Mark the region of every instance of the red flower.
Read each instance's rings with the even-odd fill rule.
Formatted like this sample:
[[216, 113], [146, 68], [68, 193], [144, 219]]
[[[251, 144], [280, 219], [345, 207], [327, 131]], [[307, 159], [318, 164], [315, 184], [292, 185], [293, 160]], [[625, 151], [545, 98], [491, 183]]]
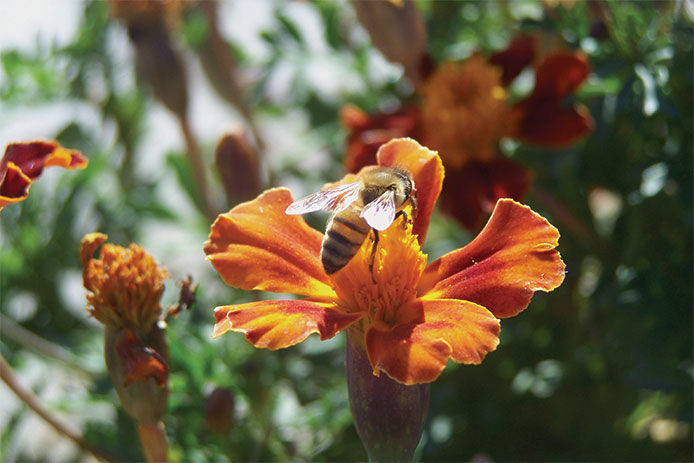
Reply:
[[531, 176], [522, 166], [503, 157], [499, 148], [501, 138], [510, 137], [526, 143], [552, 148], [567, 147], [591, 131], [592, 121], [586, 109], [578, 105], [565, 105], [563, 100], [576, 90], [588, 74], [588, 64], [585, 55], [577, 52], [559, 51], [546, 56], [537, 68], [535, 87], [531, 95], [512, 106], [508, 104], [506, 87], [526, 67], [536, 59], [536, 37], [521, 36], [514, 39], [506, 50], [497, 53], [486, 59], [477, 53], [463, 62], [446, 62], [437, 67], [418, 91], [421, 97], [420, 108], [406, 106], [393, 113], [381, 113], [370, 116], [351, 106], [344, 108], [342, 118], [348, 129], [348, 145], [345, 165], [351, 173], [374, 162], [377, 147], [392, 138], [403, 136], [421, 137], [428, 146], [439, 151], [448, 173], [442, 192], [442, 209], [470, 229], [477, 228], [499, 198], [522, 199], [528, 189]]
[[437, 379], [450, 357], [457, 363], [477, 364], [497, 346], [500, 327], [498, 318], [513, 316], [526, 308], [535, 290], [550, 291], [560, 285], [564, 277], [564, 266], [556, 249], [559, 233], [547, 221], [528, 208], [509, 199], [499, 200], [488, 224], [475, 240], [427, 265], [420, 247], [425, 237], [431, 213], [443, 181], [443, 167], [438, 155], [410, 139], [396, 139], [381, 147], [376, 158], [380, 166], [401, 166], [411, 173], [418, 191], [418, 211], [413, 223], [395, 224], [380, 233], [373, 274], [369, 268], [372, 240], [368, 239], [348, 264], [331, 276], [326, 275], [319, 258], [322, 234], [306, 225], [301, 217], [288, 215], [283, 211], [294, 201], [289, 191], [282, 188], [267, 191], [254, 200], [240, 205], [216, 219], [204, 248], [207, 257], [226, 283], [236, 287], [308, 296], [299, 300], [271, 300], [217, 307], [214, 338], [232, 330], [242, 332], [252, 345], [275, 350], [299, 343], [315, 332], [326, 340], [348, 327], [354, 339], [360, 339], [376, 376], [382, 372], [404, 384], [426, 383]]
[[63, 167], [71, 170], [86, 168], [88, 161], [79, 151], [65, 149], [54, 141], [34, 141], [25, 143], [12, 143], [7, 146], [5, 153], [0, 163], [0, 211], [6, 205], [24, 200], [28, 195], [30, 186], [41, 174], [45, 167], [56, 166]]

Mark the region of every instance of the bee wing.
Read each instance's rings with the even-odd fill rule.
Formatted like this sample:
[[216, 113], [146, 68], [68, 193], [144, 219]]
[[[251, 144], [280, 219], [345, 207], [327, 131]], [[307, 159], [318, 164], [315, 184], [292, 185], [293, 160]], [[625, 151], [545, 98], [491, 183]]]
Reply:
[[361, 212], [360, 216], [365, 219], [369, 226], [377, 230], [382, 231], [386, 229], [391, 225], [395, 218], [396, 209], [395, 200], [395, 192], [392, 190], [388, 190], [375, 200], [366, 205]]
[[321, 210], [336, 211], [343, 210], [358, 198], [359, 190], [359, 182], [345, 184], [332, 188], [314, 193], [298, 200], [289, 205], [285, 211], [286, 214], [293, 215], [297, 215]]

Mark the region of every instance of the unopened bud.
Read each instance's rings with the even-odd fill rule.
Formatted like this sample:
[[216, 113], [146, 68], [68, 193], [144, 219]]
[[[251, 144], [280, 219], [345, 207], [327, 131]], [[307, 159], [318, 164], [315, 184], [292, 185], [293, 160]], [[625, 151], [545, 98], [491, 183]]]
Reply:
[[233, 394], [229, 389], [222, 387], [216, 387], [207, 397], [205, 405], [205, 419], [207, 428], [211, 431], [220, 434], [226, 434], [230, 431], [233, 424], [235, 403]]
[[223, 184], [228, 201], [232, 205], [251, 199], [261, 191], [261, 174], [259, 154], [250, 142], [244, 128], [238, 125], [230, 130], [219, 140], [215, 152], [215, 162]]
[[421, 79], [421, 64], [426, 52], [427, 44], [426, 28], [423, 19], [412, 0], [384, 1], [373, 1], [353, 0], [352, 3], [359, 21], [368, 32], [375, 47], [390, 61], [403, 65], [407, 76], [416, 85]]

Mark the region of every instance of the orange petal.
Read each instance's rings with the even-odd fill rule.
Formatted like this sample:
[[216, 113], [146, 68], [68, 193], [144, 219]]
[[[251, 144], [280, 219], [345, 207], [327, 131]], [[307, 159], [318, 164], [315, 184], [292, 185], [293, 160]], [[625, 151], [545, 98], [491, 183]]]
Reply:
[[164, 358], [154, 349], [145, 345], [137, 336], [132, 329], [127, 329], [123, 337], [116, 346], [116, 351], [123, 365], [124, 377], [124, 387], [135, 381], [145, 381], [152, 377], [160, 387], [165, 386], [168, 373], [168, 367]]
[[458, 363], [475, 364], [481, 363], [487, 353], [494, 350], [498, 344], [500, 327], [499, 322], [490, 312], [483, 307], [468, 301], [450, 300], [415, 300], [410, 304], [416, 307], [407, 310], [422, 310], [425, 320], [395, 326], [391, 328], [383, 324], [373, 324], [366, 333], [366, 343], [368, 355], [375, 372], [382, 370], [395, 380], [408, 385], [433, 381], [438, 377], [446, 365], [449, 357]]
[[559, 233], [548, 221], [527, 207], [508, 199], [501, 199], [497, 204], [488, 223], [476, 238], [463, 248], [452, 252], [431, 263], [424, 271], [417, 294], [427, 299], [441, 298], [471, 301], [484, 306], [498, 318], [514, 316], [527, 307], [534, 292], [538, 290], [551, 291], [563, 282], [565, 266], [555, 248], [558, 243]]
[[524, 35], [516, 37], [512, 40], [506, 50], [493, 54], [489, 59], [489, 63], [502, 67], [502, 74], [501, 81], [504, 86], [508, 86], [522, 71], [526, 67], [531, 64], [535, 57], [536, 45], [536, 37], [529, 35]]
[[469, 162], [459, 170], [448, 171], [442, 188], [440, 206], [441, 210], [451, 215], [468, 229], [477, 229], [483, 217], [489, 216], [498, 199], [504, 198], [523, 199], [530, 182], [530, 174], [523, 166], [505, 157], [498, 157], [490, 162]]
[[248, 290], [254, 289], [305, 295], [324, 300], [333, 298], [335, 294], [330, 285], [319, 258], [322, 234], [308, 226], [301, 217], [286, 215], [285, 210], [293, 201], [291, 194], [285, 187], [267, 191], [254, 200], [238, 205], [227, 213], [220, 215], [212, 226], [208, 241], [204, 244], [204, 252], [226, 283], [232, 286]]
[[347, 313], [337, 309], [335, 305], [330, 303], [322, 303], [305, 300], [268, 300], [239, 305], [222, 306], [215, 309], [215, 318], [216, 322], [212, 336], [216, 338], [230, 330], [244, 333], [246, 339], [258, 348], [266, 348], [274, 350], [291, 346], [301, 342], [313, 333], [318, 333], [322, 340], [328, 339], [362, 317], [363, 313]]
[[582, 106], [565, 108], [561, 107], [558, 101], [553, 100], [543, 101], [526, 100], [518, 103], [513, 110], [522, 113], [517, 128], [517, 132], [513, 137], [527, 144], [537, 145], [549, 148], [560, 148], [572, 145], [591, 131], [593, 127], [593, 121], [587, 109]]
[[379, 165], [386, 166], [397, 166], [405, 168], [412, 174], [417, 192], [417, 214], [414, 220], [413, 233], [418, 235], [420, 245], [424, 242], [433, 208], [441, 190], [444, 176], [444, 169], [440, 158], [436, 151], [432, 151], [410, 138], [393, 139], [380, 147], [377, 156]]

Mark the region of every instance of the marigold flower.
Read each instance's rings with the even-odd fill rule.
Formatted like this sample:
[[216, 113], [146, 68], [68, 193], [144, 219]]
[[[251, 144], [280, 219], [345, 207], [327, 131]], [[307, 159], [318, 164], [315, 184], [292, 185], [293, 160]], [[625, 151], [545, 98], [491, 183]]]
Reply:
[[[127, 248], [111, 244], [102, 245], [107, 240], [107, 235], [100, 233], [90, 233], [83, 238], [80, 250], [80, 256], [83, 267], [83, 285], [90, 292], [87, 296], [90, 314], [104, 324], [114, 328], [136, 327], [139, 331], [147, 333], [157, 321], [162, 311], [160, 300], [164, 290], [164, 280], [169, 277], [168, 271], [158, 266], [154, 258], [138, 245], [132, 244]], [[101, 246], [99, 259], [92, 258], [93, 253]]]
[[[164, 290], [164, 281], [169, 275], [166, 269], [158, 266], [154, 258], [137, 245], [132, 244], [127, 248], [105, 243], [107, 235], [100, 233], [90, 233], [83, 238], [80, 249], [80, 257], [83, 267], [83, 284], [87, 291], [88, 312], [105, 325], [104, 354], [107, 369], [124, 410], [136, 420], [142, 446], [147, 461], [167, 461], [167, 444], [162, 419], [167, 407], [168, 389], [168, 344], [164, 327], [158, 322], [162, 311], [160, 299]], [[92, 257], [98, 247], [102, 247], [98, 258]]]
[[507, 49], [494, 54], [487, 60], [477, 53], [463, 62], [447, 62], [440, 65], [418, 89], [421, 99], [420, 107], [407, 106], [394, 113], [379, 113], [370, 116], [351, 106], [343, 109], [342, 119], [348, 129], [348, 146], [345, 165], [351, 173], [374, 162], [378, 144], [399, 136], [421, 137], [427, 145], [440, 152], [447, 174], [442, 193], [441, 208], [471, 230], [478, 227], [483, 217], [490, 213], [497, 200], [506, 197], [521, 200], [529, 189], [531, 175], [522, 165], [503, 157], [498, 144], [502, 137], [509, 137], [525, 143], [550, 148], [559, 148], [572, 145], [592, 129], [592, 120], [586, 108], [580, 105], [567, 105], [564, 101], [585, 79], [588, 73], [588, 61], [583, 53], [571, 51], [554, 51], [541, 59], [536, 71], [536, 84], [531, 94], [513, 105], [508, 104], [506, 88], [522, 70], [537, 60], [537, 38], [525, 34], [512, 40]]
[[7, 145], [5, 152], [0, 162], [0, 211], [6, 205], [24, 200], [28, 195], [31, 184], [40, 176], [45, 167], [57, 166], [72, 170], [85, 168], [89, 161], [78, 151], [64, 148], [54, 141], [33, 141], [22, 143], [11, 143]]
[[[127, 248], [111, 244], [103, 244], [108, 236], [101, 233], [90, 233], [83, 238], [80, 250], [80, 256], [83, 267], [83, 284], [87, 291], [88, 312], [106, 326], [106, 346], [105, 353], [108, 367], [124, 406], [135, 399], [123, 400], [124, 393], [132, 396], [133, 382], [144, 382], [146, 388], [150, 377], [159, 389], [164, 387], [168, 373], [168, 349], [163, 331], [157, 324], [162, 312], [160, 300], [164, 290], [164, 281], [169, 275], [166, 269], [159, 267], [154, 258], [137, 245], [132, 244]], [[99, 258], [91, 257], [100, 246]]]
[[506, 198], [498, 202], [488, 224], [475, 240], [429, 264], [421, 250], [434, 204], [441, 190], [444, 172], [440, 156], [411, 139], [396, 139], [382, 146], [377, 155], [379, 165], [404, 167], [411, 172], [418, 191], [418, 212], [412, 223], [397, 222], [380, 234], [373, 273], [369, 269], [372, 240], [368, 239], [348, 264], [330, 277], [324, 271], [319, 258], [322, 234], [308, 226], [301, 217], [288, 215], [283, 211], [294, 201], [289, 191], [283, 188], [272, 189], [218, 217], [204, 246], [208, 258], [227, 284], [247, 290], [253, 289], [302, 295], [306, 299], [261, 301], [215, 308], [215, 338], [229, 331], [242, 332], [255, 347], [278, 349], [297, 344], [314, 332], [326, 340], [348, 327], [367, 354], [374, 376], [383, 372], [398, 382], [408, 385], [431, 382], [440, 375], [450, 357], [457, 363], [478, 364], [499, 342], [500, 318], [512, 316], [526, 308], [535, 290], [551, 291], [564, 281], [564, 265], [556, 249], [559, 233], [547, 221], [527, 207]]

